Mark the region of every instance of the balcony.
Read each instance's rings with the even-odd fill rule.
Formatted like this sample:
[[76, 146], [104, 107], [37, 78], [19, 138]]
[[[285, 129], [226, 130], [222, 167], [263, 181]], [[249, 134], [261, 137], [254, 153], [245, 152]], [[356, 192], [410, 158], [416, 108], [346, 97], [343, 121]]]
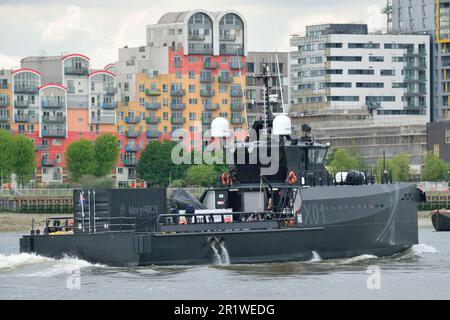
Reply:
[[230, 120], [231, 125], [232, 124], [239, 125], [244, 123], [244, 118], [242, 117], [234, 117], [232, 116]]
[[41, 102], [42, 109], [43, 108], [65, 108], [65, 101], [58, 99], [43, 99]]
[[233, 34], [224, 34], [219, 37], [219, 41], [227, 42], [228, 41], [232, 42], [236, 41], [236, 36]]
[[172, 111], [173, 110], [184, 110], [186, 106], [185, 103], [180, 103], [172, 102], [170, 107]]
[[10, 103], [9, 104], [9, 99], [1, 99], [0, 102], [0, 107], [9, 107]]
[[174, 61], [173, 63], [173, 67], [176, 68], [181, 68], [182, 66], [182, 65], [181, 61]]
[[102, 115], [100, 116], [91, 116], [91, 124], [114, 124], [116, 123], [114, 114], [113, 116], [107, 115], [109, 116]]
[[51, 160], [45, 157], [44, 157], [41, 159], [42, 167], [51, 167], [55, 166], [58, 163], [56, 159]]
[[156, 102], [152, 102], [150, 103], [146, 103], [146, 109], [149, 110], [155, 110], [153, 111], [161, 109], [161, 103]]
[[133, 116], [129, 116], [125, 118], [125, 122], [128, 124], [136, 124], [140, 122], [141, 120], [141, 118], [139, 117]]
[[237, 111], [237, 112], [245, 110], [244, 109], [244, 105], [241, 103], [231, 103], [230, 107], [231, 111]]
[[148, 96], [160, 96], [161, 94], [161, 90], [156, 88], [145, 89], [145, 94]]
[[213, 89], [211, 88], [205, 88], [200, 90], [200, 96], [205, 97], [210, 97], [214, 96], [215, 93]]
[[211, 124], [212, 120], [213, 122], [213, 118], [212, 114], [203, 114], [202, 117], [202, 124], [206, 124], [207, 125]]
[[108, 110], [112, 110], [116, 109], [118, 104], [116, 103], [118, 102], [103, 102], [101, 106], [102, 108], [103, 109]]
[[14, 88], [14, 92], [17, 93], [35, 94], [36, 94], [40, 91], [39, 90], [37, 85], [15, 85]]
[[36, 152], [37, 151], [48, 151], [49, 149], [49, 145], [47, 144], [39, 144], [35, 145]]
[[128, 152], [139, 152], [140, 150], [140, 145], [126, 145], [125, 147], [125, 151]]
[[146, 123], [149, 124], [159, 124], [161, 120], [161, 118], [159, 117], [151, 116], [146, 118]]
[[207, 111], [214, 111], [219, 110], [220, 106], [219, 104], [213, 103], [205, 103], [204, 106], [204, 110]]
[[242, 89], [231, 89], [230, 94], [231, 97], [243, 97], [243, 93]]
[[230, 64], [230, 68], [233, 69], [239, 69], [243, 68], [243, 65], [241, 60], [233, 59], [235, 60], [231, 60]]
[[17, 108], [28, 108], [30, 105], [29, 101], [23, 100], [16, 100], [14, 103], [14, 107]]
[[137, 160], [133, 158], [128, 158], [123, 160], [124, 166], [129, 166], [127, 167], [134, 166], [135, 166], [137, 162]]
[[117, 89], [114, 87], [107, 87], [106, 90], [106, 94], [109, 95], [115, 95], [117, 93]]
[[171, 124], [184, 124], [185, 122], [185, 118], [183, 117], [172, 117], [171, 120]]
[[205, 39], [205, 35], [203, 34], [189, 34], [188, 36], [188, 40], [191, 41], [204, 41]]
[[87, 76], [89, 73], [89, 69], [86, 67], [76, 67], [73, 66], [69, 67], [65, 67], [64, 70], [66, 75], [83, 76]]
[[15, 116], [14, 114], [14, 118], [15, 122], [22, 123], [26, 123], [30, 121], [30, 117], [27, 115], [22, 115], [22, 114], [20, 115], [16, 114]]
[[126, 137], [129, 138], [138, 138], [140, 136], [140, 132], [139, 131], [129, 130], [127, 131], [126, 132]]
[[9, 122], [10, 118], [9, 115], [7, 115], [1, 114], [0, 117], [0, 122]]
[[157, 130], [147, 130], [146, 135], [146, 137], [151, 139], [155, 138], [159, 138], [161, 136], [161, 132]]
[[218, 77], [219, 84], [220, 83], [231, 83], [233, 79], [229, 74], [223, 74]]
[[180, 97], [185, 95], [186, 93], [184, 89], [178, 88], [172, 88], [170, 92], [171, 96], [176, 96]]
[[207, 69], [217, 69], [219, 65], [217, 62], [207, 61], [205, 61], [204, 64], [204, 68]]
[[220, 54], [223, 55], [232, 55], [237, 56], [235, 55], [243, 56], [244, 54], [244, 50], [241, 48], [235, 48], [233, 44], [229, 45], [231, 46], [221, 47], [220, 50]]
[[42, 117], [42, 121], [46, 123], [64, 123], [66, 121], [66, 117], [65, 116], [51, 115], [47, 115], [49, 116], [44, 116]]
[[47, 137], [62, 138], [66, 136], [66, 134], [65, 130], [60, 130], [54, 129], [52, 130], [42, 130], [42, 137]]

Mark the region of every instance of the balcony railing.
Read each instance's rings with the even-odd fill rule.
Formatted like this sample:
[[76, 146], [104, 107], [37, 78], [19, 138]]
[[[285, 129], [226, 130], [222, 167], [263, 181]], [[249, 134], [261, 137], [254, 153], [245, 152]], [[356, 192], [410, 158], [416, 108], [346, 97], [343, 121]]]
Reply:
[[9, 107], [10, 104], [9, 99], [1, 99], [0, 102], [0, 107]]
[[210, 97], [214, 96], [215, 93], [213, 89], [209, 88], [210, 89], [201, 89], [200, 92], [200, 96], [205, 97]]
[[185, 103], [171, 103], [171, 107], [170, 105], [171, 110], [184, 110], [186, 106]]
[[156, 102], [152, 102], [150, 103], [146, 103], [146, 109], [149, 110], [157, 110], [161, 109], [161, 103]]
[[9, 122], [10, 119], [9, 115], [5, 115], [3, 114], [1, 115], [0, 116], [0, 122]]
[[66, 120], [66, 116], [49, 115], [47, 116], [42, 116], [42, 121], [46, 123], [64, 123]]
[[51, 160], [47, 158], [44, 158], [44, 156], [41, 160], [42, 166], [45, 167], [51, 167], [56, 165], [57, 164], [57, 160], [53, 159]]
[[149, 124], [156, 124], [160, 123], [161, 119], [160, 117], [151, 116], [146, 118], [146, 123]]
[[232, 89], [230, 92], [230, 96], [233, 97], [243, 97], [243, 93], [242, 89]]
[[116, 103], [118, 102], [103, 102], [101, 106], [102, 106], [102, 109], [109, 110], [116, 109], [118, 104]]
[[140, 145], [126, 145], [125, 147], [125, 151], [128, 152], [139, 152], [140, 150]]
[[66, 135], [66, 131], [64, 130], [42, 130], [42, 137], [65, 137]]
[[203, 34], [189, 34], [188, 36], [188, 40], [191, 41], [204, 41], [205, 39], [205, 35]]
[[182, 65], [181, 61], [174, 61], [173, 64], [174, 68], [181, 68], [182, 66]]
[[178, 88], [172, 88], [170, 92], [171, 94], [171, 96], [184, 96], [186, 93], [184, 89]]
[[231, 83], [233, 78], [229, 75], [219, 75], [218, 79], [219, 83]]
[[212, 115], [202, 115], [202, 124], [211, 124], [211, 123], [213, 119]]
[[157, 96], [161, 95], [161, 90], [156, 88], [145, 89], [145, 94], [148, 96]]
[[56, 99], [45, 99], [41, 101], [41, 104], [42, 108], [64, 108], [65, 106], [65, 101]]
[[14, 107], [17, 108], [28, 108], [30, 106], [30, 102], [26, 100], [16, 100], [14, 103]]
[[139, 117], [133, 116], [129, 116], [125, 118], [125, 122], [128, 124], [136, 124], [140, 122], [141, 120], [141, 118]]
[[236, 36], [233, 34], [224, 34], [219, 37], [219, 41], [236, 41]]
[[15, 85], [14, 88], [14, 92], [17, 93], [18, 93], [37, 94], [39, 91], [38, 86], [34, 85]]
[[184, 124], [185, 122], [185, 118], [183, 117], [172, 117], [171, 119], [171, 123], [174, 124]]
[[230, 107], [231, 111], [243, 111], [244, 109], [244, 105], [241, 103], [231, 103]]
[[25, 123], [30, 121], [30, 117], [27, 115], [14, 115], [14, 118], [15, 122]]
[[214, 111], [219, 110], [220, 106], [219, 104], [213, 103], [205, 103], [204, 106], [204, 110], [207, 111]]
[[66, 75], [87, 76], [89, 73], [89, 69], [86, 67], [65, 67], [64, 70]]
[[234, 59], [235, 60], [231, 60], [230, 64], [230, 68], [233, 69], [238, 69], [243, 68], [243, 66], [242, 61]]
[[200, 77], [200, 82], [203, 83], [210, 83], [214, 82], [214, 77], [210, 74], [201, 74]]
[[100, 116], [91, 116], [91, 123], [94, 124], [115, 124], [115, 116], [110, 116], [102, 115]]
[[35, 146], [36, 150], [39, 151], [48, 151], [50, 147], [49, 146], [48, 144], [39, 144]]
[[235, 48], [234, 45], [233, 45], [223, 48], [222, 46], [220, 49], [220, 54], [229, 55], [235, 55], [243, 56], [244, 54], [244, 50], [241, 48]]
[[131, 159], [127, 158], [128, 159], [124, 159], [123, 162], [125, 166], [135, 166], [137, 162], [137, 160], [132, 158]]
[[161, 136], [161, 132], [157, 130], [147, 130], [146, 135], [147, 138], [159, 138]]
[[117, 88], [113, 87], [107, 87], [106, 90], [107, 95], [115, 95], [117, 92]]
[[218, 63], [216, 62], [209, 61], [205, 61], [204, 64], [204, 68], [207, 69], [217, 69], [218, 67]]
[[127, 131], [126, 132], [126, 137], [129, 138], [136, 138], [140, 136], [140, 132], [139, 131], [129, 130]]
[[243, 124], [244, 122], [244, 118], [242, 117], [231, 117], [230, 119], [230, 123], [233, 124]]

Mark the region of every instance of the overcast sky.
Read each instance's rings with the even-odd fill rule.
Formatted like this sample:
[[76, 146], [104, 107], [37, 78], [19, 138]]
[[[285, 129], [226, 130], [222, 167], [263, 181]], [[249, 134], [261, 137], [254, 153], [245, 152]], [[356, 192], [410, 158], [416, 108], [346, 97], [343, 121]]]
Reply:
[[26, 56], [38, 54], [44, 52], [48, 55], [70, 52], [82, 53], [91, 56], [92, 67], [99, 68], [117, 59], [117, 48], [125, 46], [137, 46], [145, 44], [145, 25], [156, 23], [161, 15], [167, 12], [195, 9], [203, 9], [214, 11], [233, 9], [242, 13], [248, 23], [248, 43], [250, 51], [289, 51], [289, 35], [295, 33], [304, 33], [305, 25], [334, 22], [339, 23], [348, 22], [367, 23], [371, 29], [385, 28], [385, 18], [380, 11], [386, 0], [169, 0], [80, 0], [76, 1], [60, 0], [0, 0], [0, 68], [18, 67], [20, 59]]

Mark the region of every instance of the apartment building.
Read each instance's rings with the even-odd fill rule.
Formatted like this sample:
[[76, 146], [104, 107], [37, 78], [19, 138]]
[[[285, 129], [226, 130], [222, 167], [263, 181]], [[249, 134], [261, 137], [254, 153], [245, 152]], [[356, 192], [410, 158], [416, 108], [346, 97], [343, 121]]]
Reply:
[[[286, 113], [289, 113], [289, 65], [288, 52], [248, 52], [247, 60], [246, 93], [246, 112], [248, 120], [248, 125], [251, 127], [254, 121], [260, 119], [263, 112], [264, 98], [264, 85], [262, 81], [258, 76], [262, 74], [264, 65], [268, 67], [270, 72], [275, 76], [268, 82], [272, 90], [268, 93], [272, 97], [271, 106], [275, 112], [283, 112], [283, 104]], [[242, 111], [243, 106], [239, 106]]]

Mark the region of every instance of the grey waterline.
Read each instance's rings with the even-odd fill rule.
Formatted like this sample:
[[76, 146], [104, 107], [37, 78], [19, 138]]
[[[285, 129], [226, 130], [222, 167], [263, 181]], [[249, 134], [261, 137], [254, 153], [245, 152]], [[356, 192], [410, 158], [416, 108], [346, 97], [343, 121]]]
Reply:
[[[351, 259], [321, 260], [316, 255], [314, 260], [306, 263], [296, 262], [247, 265], [223, 265], [170, 267], [114, 268], [92, 264], [72, 258], [67, 258], [60, 261], [38, 257], [18, 255], [18, 240], [21, 234], [17, 233], [0, 233], [0, 299], [274, 299], [450, 299], [450, 233], [438, 233], [428, 227], [420, 227], [419, 234], [421, 244], [402, 254], [391, 257], [381, 258], [370, 256], [362, 256]], [[380, 290], [369, 290], [366, 284], [374, 267], [380, 270]], [[72, 287], [78, 280], [81, 285], [80, 290]]]

